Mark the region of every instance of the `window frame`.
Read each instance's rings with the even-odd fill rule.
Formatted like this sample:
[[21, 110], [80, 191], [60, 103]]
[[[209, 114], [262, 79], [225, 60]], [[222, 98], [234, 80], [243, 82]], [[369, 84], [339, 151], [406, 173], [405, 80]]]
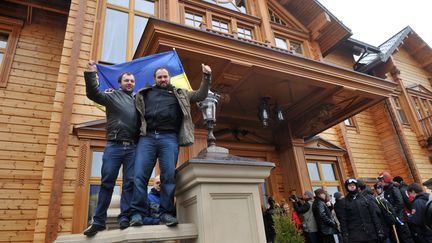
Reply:
[[[278, 34], [279, 33], [275, 33], [275, 37], [274, 35], [275, 41], [275, 47], [284, 50], [286, 50], [292, 53], [297, 55], [306, 56], [305, 49], [305, 42], [297, 39], [293, 39], [293, 38]], [[302, 51], [302, 53], [299, 53], [293, 50], [291, 42], [294, 42], [300, 44], [300, 47]], [[279, 47], [276, 44], [276, 39], [279, 39], [284, 40], [287, 46], [287, 49]]]
[[[194, 11], [196, 10], [189, 9], [185, 9], [184, 11], [184, 15], [183, 22], [184, 20], [184, 25], [191, 27], [200, 29], [201, 27], [202, 29], [203, 25], [206, 25], [206, 17], [205, 13]], [[194, 17], [199, 16], [201, 16], [202, 20], [201, 22], [201, 26], [193, 26], [186, 24], [187, 17], [187, 14], [190, 14], [194, 16]]]
[[[392, 96], [391, 102], [393, 105], [396, 112], [397, 117], [399, 122], [404, 126], [410, 126], [410, 122], [407, 116], [407, 115], [403, 109], [400, 98], [397, 96]], [[400, 113], [404, 113], [403, 114], [406, 120], [406, 122], [403, 121], [403, 118], [402, 118]]]
[[0, 68], [0, 88], [5, 88], [7, 85], [7, 81], [8, 81], [12, 65], [18, 42], [19, 37], [23, 24], [23, 20], [14, 19], [2, 16], [0, 16], [0, 31], [8, 33], [8, 38], [5, 50], [4, 55]]
[[126, 61], [131, 61], [133, 57], [134, 53], [133, 52], [134, 38], [135, 16], [144, 17], [144, 18], [157, 17], [159, 10], [159, 0], [154, 0], [154, 15], [139, 10], [135, 10], [135, 0], [129, 0], [129, 6], [128, 8], [113, 4], [109, 3], [108, 4], [108, 0], [104, 0], [100, 6], [100, 10], [98, 12], [98, 19], [100, 19], [100, 26], [96, 27], [96, 31], [99, 35], [95, 44], [97, 47], [97, 53], [95, 59], [102, 63], [110, 64], [114, 64], [102, 59], [102, 55], [104, 44], [105, 25], [106, 21], [105, 21], [107, 9], [111, 9], [113, 10], [122, 12], [127, 14], [128, 24], [127, 28], [126, 47]]

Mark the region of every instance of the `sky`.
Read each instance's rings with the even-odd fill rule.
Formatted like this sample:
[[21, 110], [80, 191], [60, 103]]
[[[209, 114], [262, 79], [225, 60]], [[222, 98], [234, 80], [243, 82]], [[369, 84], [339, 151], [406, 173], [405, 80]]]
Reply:
[[353, 34], [351, 37], [375, 46], [378, 46], [390, 38], [408, 25], [432, 48], [432, 0], [413, 0], [409, 1], [405, 0], [317, 0], [325, 7], [337, 18], [350, 29]]

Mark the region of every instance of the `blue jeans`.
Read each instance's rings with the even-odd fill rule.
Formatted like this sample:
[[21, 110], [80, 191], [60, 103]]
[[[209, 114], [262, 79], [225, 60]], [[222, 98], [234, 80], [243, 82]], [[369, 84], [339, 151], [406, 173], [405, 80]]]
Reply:
[[133, 190], [134, 161], [135, 157], [136, 145], [133, 144], [129, 145], [125, 145], [118, 143], [108, 141], [104, 151], [103, 158], [102, 157], [103, 162], [101, 170], [101, 185], [99, 193], [96, 211], [93, 220], [93, 224], [101, 225], [105, 225], [107, 216], [107, 210], [111, 201], [113, 191], [121, 165], [123, 164], [123, 180], [120, 208], [121, 212], [118, 218], [118, 222], [129, 220], [131, 209], [131, 202]]
[[166, 132], [156, 133], [152, 132], [140, 137], [137, 147], [135, 162], [134, 193], [133, 191], [132, 210], [132, 214], [139, 214], [145, 217], [149, 217], [150, 213], [147, 196], [148, 183], [157, 159], [159, 159], [159, 163], [161, 174], [160, 176], [161, 182], [160, 204], [159, 211], [161, 215], [165, 213], [175, 215], [174, 199], [175, 185], [175, 173], [179, 150], [178, 139], [178, 134], [175, 132]]

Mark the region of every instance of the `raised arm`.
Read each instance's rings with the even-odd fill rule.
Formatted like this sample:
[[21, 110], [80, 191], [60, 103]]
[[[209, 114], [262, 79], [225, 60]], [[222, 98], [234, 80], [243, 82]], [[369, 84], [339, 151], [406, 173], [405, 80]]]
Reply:
[[99, 84], [97, 74], [96, 66], [96, 62], [92, 60], [90, 60], [87, 65], [87, 69], [84, 73], [84, 77], [86, 85], [86, 94], [89, 99], [96, 102], [97, 103], [106, 106], [109, 102], [110, 98], [108, 94], [103, 92], [99, 90]]
[[188, 93], [189, 98], [190, 102], [198, 102], [203, 100], [207, 97], [209, 88], [210, 88], [211, 78], [211, 71], [212, 73], [210, 66], [202, 64], [203, 77], [199, 88], [198, 90], [195, 90]]

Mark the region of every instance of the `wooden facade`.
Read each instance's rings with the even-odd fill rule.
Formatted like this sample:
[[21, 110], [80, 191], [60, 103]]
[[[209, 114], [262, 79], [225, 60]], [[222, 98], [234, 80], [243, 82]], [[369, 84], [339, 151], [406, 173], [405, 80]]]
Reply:
[[[124, 61], [176, 48], [192, 85], [196, 89], [200, 79], [200, 63], [209, 63], [213, 70], [213, 89], [225, 97], [218, 107], [217, 144], [230, 149], [230, 154], [274, 162], [276, 167], [261, 189], [263, 195], [271, 195], [281, 202], [291, 194], [322, 187], [330, 192], [341, 189], [346, 177], [364, 178], [371, 183], [383, 169], [402, 176], [407, 182], [422, 182], [432, 177], [432, 166], [428, 141], [432, 134], [432, 126], [428, 117], [432, 114], [431, 49], [410, 29], [396, 35], [404, 41], [391, 43], [396, 46], [387, 57], [376, 63], [367, 63], [362, 70], [354, 71], [353, 47], [345, 43], [352, 32], [315, 0], [268, 1], [260, 0], [238, 1], [245, 10], [229, 9], [207, 1], [188, 0], [146, 1], [152, 7], [139, 10], [140, 5], [133, 0], [125, 7], [108, 0], [74, 0], [58, 3], [42, 0], [27, 2], [7, 0], [0, 3], [0, 34], [8, 38], [0, 68], [0, 144], [0, 241], [21, 242], [52, 242], [58, 234], [79, 233], [88, 225], [92, 186], [98, 187], [98, 178], [93, 171], [97, 158], [106, 144], [104, 114], [85, 95], [83, 72], [89, 59], [110, 63], [121, 54]], [[106, 49], [109, 15], [122, 13], [126, 22], [124, 52], [110, 56]], [[195, 145], [180, 150], [179, 164], [197, 155], [206, 145], [206, 135], [198, 108], [192, 107], [196, 138]], [[270, 97], [272, 110], [276, 103], [285, 110], [285, 120], [280, 123], [271, 120], [269, 128], [263, 128], [257, 116], [261, 97]], [[148, 19], [144, 33], [134, 33], [137, 22]], [[406, 123], [401, 117], [402, 110], [406, 116]]]

